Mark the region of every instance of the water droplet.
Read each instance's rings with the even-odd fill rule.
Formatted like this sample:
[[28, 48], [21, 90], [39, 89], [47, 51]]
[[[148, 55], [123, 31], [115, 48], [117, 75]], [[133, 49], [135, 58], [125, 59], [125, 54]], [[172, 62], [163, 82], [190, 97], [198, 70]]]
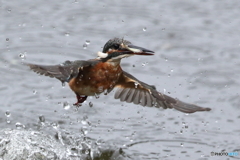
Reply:
[[84, 125], [87, 125], [88, 124], [86, 120], [84, 119], [82, 121], [81, 119], [81, 123]]
[[100, 93], [104, 91], [103, 88], [103, 86], [100, 86], [99, 85], [98, 90]]
[[183, 147], [183, 143], [181, 143], [180, 146]]
[[171, 73], [172, 72], [175, 70], [171, 69]]
[[67, 33], [65, 33], [65, 36], [68, 37], [70, 35], [67, 31]]
[[81, 129], [82, 134], [85, 136], [88, 134], [88, 128], [85, 126], [84, 125]]
[[24, 53], [20, 53], [19, 56], [22, 60], [26, 59], [26, 56], [25, 51]]
[[144, 26], [143, 31], [146, 31], [148, 29], [145, 27]]
[[139, 83], [135, 82], [134, 84], [136, 89], [138, 87]]
[[89, 154], [89, 150], [87, 148], [84, 153], [87, 155]]
[[132, 67], [135, 67], [135, 65], [132, 65]]
[[10, 117], [11, 115], [11, 113], [8, 109], [5, 113], [6, 118], [7, 117]]
[[98, 99], [99, 97], [99, 96], [96, 92], [95, 94], [95, 98]]
[[65, 82], [62, 82], [62, 87], [65, 87]]
[[91, 44], [90, 43], [90, 40], [86, 40], [85, 43], [87, 45]]
[[7, 43], [9, 40], [9, 38], [6, 38]]
[[33, 90], [33, 93], [34, 95], [37, 94], [37, 90]]
[[87, 124], [89, 127], [91, 124], [92, 123], [88, 121], [88, 117], [86, 116], [85, 115], [81, 121], [81, 122], [85, 127], [87, 130], [87, 126], [86, 128]]
[[86, 114], [84, 117], [83, 115], [83, 120], [87, 120], [88, 118], [88, 116]]
[[71, 106], [70, 106], [68, 102], [63, 102], [63, 108], [66, 110], [70, 109]]
[[11, 121], [8, 117], [6, 121], [8, 125], [10, 122], [11, 124]]
[[165, 28], [162, 28], [162, 31], [165, 31]]
[[15, 125], [17, 129], [21, 129], [25, 128], [25, 125], [21, 124], [20, 122], [16, 122], [16, 124]]
[[46, 122], [45, 121], [45, 117], [42, 115], [39, 116], [39, 121], [42, 123]]
[[87, 49], [87, 45], [88, 46], [85, 42], [83, 45], [83, 49]]
[[93, 103], [91, 102], [89, 102], [89, 107], [93, 107]]
[[165, 94], [166, 93], [166, 89], [163, 89], [163, 93]]
[[146, 64], [147, 63], [142, 63], [142, 67], [144, 67]]
[[47, 95], [46, 97], [46, 101], [49, 101], [47, 100], [52, 99], [51, 95]]
[[[107, 95], [108, 94], [108, 90], [106, 88], [104, 91], [104, 95]], [[111, 84], [111, 86], [112, 86], [112, 85]]]
[[102, 146], [100, 145], [104, 143], [105, 142], [101, 139], [98, 139], [95, 143], [99, 146]]
[[53, 123], [51, 124], [54, 129], [58, 129], [59, 125], [57, 123]]

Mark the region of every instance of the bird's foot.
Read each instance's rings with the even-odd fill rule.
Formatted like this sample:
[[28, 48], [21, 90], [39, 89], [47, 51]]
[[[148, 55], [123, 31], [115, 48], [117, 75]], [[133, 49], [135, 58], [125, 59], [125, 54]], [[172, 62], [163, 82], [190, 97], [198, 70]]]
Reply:
[[80, 107], [83, 102], [87, 99], [87, 96], [83, 95], [80, 95], [76, 94], [77, 102], [72, 105], [74, 105]]

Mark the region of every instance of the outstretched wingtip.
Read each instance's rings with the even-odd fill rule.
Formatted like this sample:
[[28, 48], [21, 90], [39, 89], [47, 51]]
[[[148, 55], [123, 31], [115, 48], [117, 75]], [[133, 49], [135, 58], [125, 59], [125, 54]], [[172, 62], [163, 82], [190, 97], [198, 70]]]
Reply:
[[32, 70], [37, 73], [38, 73], [42, 75], [46, 72], [45, 69], [43, 69], [41, 65], [39, 65], [28, 63], [23, 63], [23, 65], [27, 66]]
[[22, 65], [28, 66], [31, 65], [30, 63], [22, 62]]
[[176, 105], [175, 103], [173, 107], [174, 108], [179, 111], [186, 113], [191, 113], [205, 111], [210, 111], [211, 109], [212, 108], [207, 108], [198, 106], [193, 104], [189, 104], [178, 100], [177, 101]]
[[22, 64], [25, 66], [27, 66], [32, 70], [38, 66], [38, 65], [24, 62]]

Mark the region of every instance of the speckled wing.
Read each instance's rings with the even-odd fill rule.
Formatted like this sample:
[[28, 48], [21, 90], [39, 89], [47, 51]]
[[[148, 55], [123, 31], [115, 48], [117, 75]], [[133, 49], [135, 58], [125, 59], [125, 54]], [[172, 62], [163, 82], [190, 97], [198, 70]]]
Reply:
[[152, 86], [138, 80], [130, 74], [126, 72], [123, 72], [122, 76], [121, 76], [117, 85], [115, 86], [118, 88], [115, 94], [115, 99], [120, 99], [121, 101], [125, 101], [129, 103], [139, 104], [139, 105], [151, 107], [157, 107], [157, 108], [161, 107], [165, 109], [169, 108], [173, 108], [182, 112], [187, 113], [193, 113], [199, 111], [209, 111], [212, 109], [198, 106], [193, 104], [189, 104], [173, 98], [164, 94], [161, 93], [156, 90], [155, 86]]
[[26, 64], [30, 67], [30, 69], [37, 73], [41, 75], [49, 76], [50, 77], [59, 79], [62, 83], [64, 82], [68, 82], [73, 78], [77, 76], [79, 72], [79, 69], [90, 66], [95, 64], [95, 61], [84, 61], [78, 60], [80, 61], [65, 61], [64, 63], [57, 65], [46, 65], [28, 64], [30, 63]]

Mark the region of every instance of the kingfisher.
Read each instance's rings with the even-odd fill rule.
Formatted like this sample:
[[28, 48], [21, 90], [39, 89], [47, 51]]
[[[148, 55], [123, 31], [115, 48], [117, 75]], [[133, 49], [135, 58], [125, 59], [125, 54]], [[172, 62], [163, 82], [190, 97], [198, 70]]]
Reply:
[[203, 107], [193, 104], [186, 103], [177, 99], [164, 94], [157, 91], [155, 85], [150, 85], [139, 80], [132, 75], [122, 70], [120, 63], [123, 58], [129, 57], [135, 55], [147, 55], [145, 56], [153, 55], [153, 51], [134, 45], [131, 42], [124, 39], [117, 38], [113, 38], [108, 41], [104, 46], [102, 52], [97, 52], [97, 58], [88, 60], [84, 60], [68, 61], [68, 60], [63, 63], [55, 65], [43, 65], [33, 64], [27, 63], [31, 70], [39, 74], [47, 76], [58, 79], [63, 83], [67, 82], [72, 91], [76, 94], [77, 102], [73, 104], [79, 106], [86, 100], [88, 96], [97, 96], [102, 93], [107, 94], [116, 88], [116, 90], [114, 98], [123, 101], [134, 104], [144, 106], [162, 108], [166, 109], [169, 108], [173, 108], [179, 111], [186, 113], [192, 113], [200, 111], [209, 111], [212, 109]]

